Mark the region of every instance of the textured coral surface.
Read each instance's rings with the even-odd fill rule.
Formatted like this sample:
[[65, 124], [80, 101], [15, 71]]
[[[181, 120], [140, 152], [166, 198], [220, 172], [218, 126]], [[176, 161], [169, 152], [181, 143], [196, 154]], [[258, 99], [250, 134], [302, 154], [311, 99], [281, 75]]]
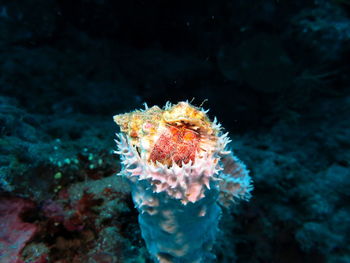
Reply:
[[0, 262], [7, 263], [21, 263], [25, 262], [20, 258], [20, 253], [28, 241], [32, 240], [31, 239], [37, 231], [37, 227], [35, 224], [24, 222], [21, 217], [25, 212], [27, 212], [35, 207], [33, 202], [28, 201], [24, 199], [16, 198], [1, 198], [0, 201]]
[[[212, 183], [216, 187], [215, 181], [221, 181], [220, 185], [225, 194], [220, 195], [224, 198], [234, 201], [233, 197], [249, 200], [251, 187], [249, 175], [244, 166], [237, 158], [232, 156], [224, 157], [231, 153], [225, 148], [230, 141], [226, 134], [222, 133], [221, 125], [217, 121], [211, 122], [207, 116], [205, 110], [194, 106], [185, 101], [174, 105], [168, 102], [162, 110], [157, 106], [143, 110], [137, 110], [130, 113], [114, 116], [114, 120], [121, 128], [122, 134], [118, 135], [118, 149], [116, 153], [120, 154], [124, 165], [123, 173], [133, 181], [138, 180], [148, 180], [156, 193], [165, 192], [170, 196], [179, 200], [183, 203], [195, 202], [204, 197], [206, 189], [210, 189]], [[231, 161], [220, 162], [221, 158]], [[223, 173], [219, 172], [224, 169]]]
[[164, 164], [169, 165], [174, 162], [178, 165], [182, 165], [182, 163], [187, 163], [190, 161], [194, 162], [195, 158], [195, 153], [198, 151], [200, 136], [196, 131], [190, 130], [183, 127], [177, 128], [179, 127], [169, 126], [159, 137], [154, 146], [152, 151], [150, 155], [150, 160], [155, 163], [157, 161]]
[[220, 201], [222, 205], [228, 206], [230, 202], [240, 199], [248, 200], [252, 189], [251, 180], [245, 167], [225, 146], [230, 142], [227, 135], [222, 133], [220, 123], [210, 121], [204, 109], [196, 107], [187, 102], [180, 102], [174, 105], [168, 102], [163, 109], [154, 107], [114, 116], [115, 122], [120, 126], [123, 133], [117, 135], [118, 153], [121, 157], [123, 165], [121, 175], [125, 175], [130, 180], [133, 200], [139, 212], [139, 220], [142, 236], [153, 259], [157, 262], [210, 262], [216, 257], [211, 251], [216, 238], [221, 214]]

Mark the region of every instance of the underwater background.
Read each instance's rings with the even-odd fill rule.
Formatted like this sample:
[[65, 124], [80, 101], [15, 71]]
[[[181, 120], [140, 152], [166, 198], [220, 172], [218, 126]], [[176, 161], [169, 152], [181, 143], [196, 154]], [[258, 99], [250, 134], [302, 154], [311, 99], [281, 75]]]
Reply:
[[121, 169], [119, 157], [112, 152], [116, 149], [114, 138], [118, 129], [111, 116], [140, 108], [145, 101], [150, 106], [188, 100], [194, 105], [210, 109], [209, 118], [216, 117], [230, 134], [232, 151], [247, 165], [255, 185], [251, 200], [223, 211], [219, 235], [213, 250], [217, 257], [216, 262], [262, 263], [319, 262], [350, 263], [350, 0], [282, 0], [162, 1], [133, 0], [123, 1], [101, 0], [0, 0], [0, 263], [112, 263], [151, 262], [141, 235], [128, 183], [116, 175]]

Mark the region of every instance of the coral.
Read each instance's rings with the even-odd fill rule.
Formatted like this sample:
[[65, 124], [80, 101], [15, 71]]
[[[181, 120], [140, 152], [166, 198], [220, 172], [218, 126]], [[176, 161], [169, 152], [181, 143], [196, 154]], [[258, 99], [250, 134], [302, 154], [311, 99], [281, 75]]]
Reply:
[[0, 262], [13, 263], [20, 263], [24, 262], [21, 259], [20, 254], [26, 243], [30, 241], [37, 231], [37, 226], [34, 224], [25, 222], [21, 219], [21, 215], [26, 212], [35, 208], [34, 203], [30, 201], [24, 199], [18, 198], [1, 198], [0, 201]]
[[55, 199], [45, 201], [41, 206], [40, 214], [41, 222], [40, 221], [41, 228], [36, 239], [45, 240], [45, 244], [49, 247], [48, 257], [51, 262], [80, 262], [84, 263], [94, 259], [96, 261], [104, 259], [116, 258], [119, 260], [126, 258], [130, 251], [135, 255], [144, 253], [135, 248], [135, 244], [130, 239], [135, 238], [135, 231], [132, 232], [132, 238], [124, 226], [131, 223], [130, 214], [130, 210], [132, 203], [128, 195], [130, 189], [127, 183], [120, 177], [114, 176], [110, 176], [95, 180], [91, 179], [83, 182], [78, 182], [60, 190]]
[[215, 240], [221, 213], [219, 205], [219, 193], [221, 204], [226, 205], [235, 199], [250, 199], [251, 181], [245, 166], [225, 148], [230, 141], [226, 134], [222, 133], [220, 124], [215, 120], [211, 122], [203, 109], [195, 107], [186, 102], [180, 102], [174, 106], [169, 103], [162, 109], [156, 106], [133, 112], [114, 116], [115, 122], [120, 126], [122, 133], [117, 135], [118, 153], [121, 157], [124, 168], [121, 174], [129, 178], [132, 186], [132, 195], [135, 205], [139, 211], [139, 221], [143, 237], [150, 253], [157, 262], [206, 262], [211, 260], [215, 257], [210, 251]]
[[48, 260], [49, 247], [42, 243], [30, 243], [24, 248], [21, 254], [24, 262], [37, 263], [46, 263], [50, 262]]
[[[110, 144], [110, 139], [101, 137], [99, 129], [85, 129], [92, 118], [71, 116], [75, 121], [59, 118], [46, 119], [39, 115], [30, 113], [19, 106], [16, 99], [0, 96], [0, 192], [10, 192], [39, 201], [51, 199], [64, 187], [77, 181], [82, 181], [90, 178], [95, 180], [112, 175], [119, 169], [114, 157]], [[81, 129], [85, 130], [83, 134], [79, 133]]]

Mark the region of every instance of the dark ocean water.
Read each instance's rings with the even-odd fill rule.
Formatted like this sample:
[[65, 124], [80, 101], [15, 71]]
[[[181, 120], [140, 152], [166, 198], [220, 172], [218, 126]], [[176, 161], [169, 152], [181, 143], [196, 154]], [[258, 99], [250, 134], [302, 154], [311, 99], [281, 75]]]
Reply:
[[216, 256], [215, 262], [260, 263], [309, 262], [350, 263], [350, 0], [290, 0], [180, 1], [44, 0], [2, 1], [0, 5], [0, 263], [112, 263], [153, 262], [142, 238], [138, 222], [138, 211], [134, 208], [128, 182], [116, 174], [121, 170], [120, 159], [112, 152], [116, 149], [114, 137], [119, 130], [111, 116], [142, 108], [144, 102], [162, 107], [168, 102], [191, 101], [192, 105], [209, 109], [208, 116], [212, 120], [216, 117], [229, 134], [234, 154], [246, 164], [254, 185], [250, 202], [239, 202], [229, 209], [223, 209], [219, 233], [212, 251]]

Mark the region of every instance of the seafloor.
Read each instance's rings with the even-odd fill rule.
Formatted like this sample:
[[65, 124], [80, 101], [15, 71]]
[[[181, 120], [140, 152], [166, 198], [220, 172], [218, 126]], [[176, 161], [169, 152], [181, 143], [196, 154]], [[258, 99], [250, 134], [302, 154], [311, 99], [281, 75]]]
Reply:
[[284, 0], [190, 1], [34, 0], [11, 1], [3, 0], [0, 4], [0, 263], [111, 263], [151, 262], [141, 235], [127, 182], [116, 175], [120, 169], [119, 158], [112, 153], [115, 148], [114, 135], [118, 130], [112, 119], [113, 115], [142, 107], [142, 102], [162, 106], [168, 101], [193, 100], [192, 104], [210, 108], [209, 117], [218, 119], [230, 134], [234, 153], [246, 163], [254, 182], [253, 196], [250, 202], [244, 202], [224, 211], [220, 225], [221, 231], [214, 248], [218, 262], [269, 263], [311, 262], [350, 263], [350, 0]]

